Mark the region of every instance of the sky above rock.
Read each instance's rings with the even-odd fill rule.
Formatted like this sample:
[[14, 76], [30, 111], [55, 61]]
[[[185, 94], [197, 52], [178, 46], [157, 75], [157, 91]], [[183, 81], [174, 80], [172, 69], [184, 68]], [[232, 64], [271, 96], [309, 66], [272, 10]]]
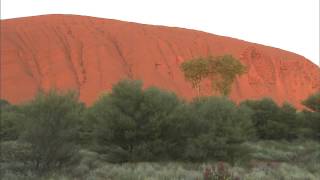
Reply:
[[156, 1], [148, 0], [109, 0], [105, 1], [101, 0], [67, 0], [63, 1], [59, 0], [1, 0], [1, 19], [6, 19], [29, 16], [48, 14], [73, 14], [115, 19], [148, 24], [160, 25], [180, 27], [194, 29], [220, 35], [227, 36], [284, 49], [302, 55], [319, 65], [319, 0], [222, 0], [160, 0]]

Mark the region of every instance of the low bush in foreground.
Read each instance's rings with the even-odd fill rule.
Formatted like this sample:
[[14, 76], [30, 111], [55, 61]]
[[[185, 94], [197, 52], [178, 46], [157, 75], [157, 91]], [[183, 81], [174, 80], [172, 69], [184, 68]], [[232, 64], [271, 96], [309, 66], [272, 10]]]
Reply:
[[53, 91], [46, 94], [40, 94], [32, 101], [19, 107], [19, 111], [20, 117], [18, 129], [19, 131], [19, 136], [15, 141], [9, 142], [1, 142], [1, 148], [3, 153], [1, 153], [1, 159], [6, 162], [18, 162], [23, 163], [25, 169], [32, 172], [41, 174], [60, 169], [71, 162], [75, 156], [77, 152], [78, 129], [80, 114], [83, 109], [83, 105], [77, 101], [75, 94], [65, 94], [61, 95]]
[[202, 98], [194, 100], [191, 104], [191, 108], [194, 112], [198, 125], [201, 129], [198, 134], [188, 139], [187, 143], [188, 145], [186, 149], [185, 155], [187, 159], [193, 161], [216, 160], [227, 161], [231, 163], [241, 159], [241, 157], [245, 157], [248, 150], [244, 146], [240, 145], [245, 141], [251, 139], [254, 134], [252, 123], [250, 119], [251, 111], [245, 107], [236, 108], [238, 107], [231, 101], [225, 98], [217, 97], [210, 97], [208, 98]]

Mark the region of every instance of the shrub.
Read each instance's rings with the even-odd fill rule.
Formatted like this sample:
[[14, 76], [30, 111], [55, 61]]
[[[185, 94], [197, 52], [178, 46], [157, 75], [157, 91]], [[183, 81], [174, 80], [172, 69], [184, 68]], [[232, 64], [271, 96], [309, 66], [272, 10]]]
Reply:
[[1, 108], [0, 115], [0, 141], [6, 141], [17, 140], [18, 137], [20, 133], [19, 128], [21, 121], [23, 118], [23, 117], [19, 109], [19, 107], [7, 104], [6, 105], [2, 104], [0, 107]]
[[241, 106], [246, 106], [250, 108], [253, 112], [252, 116], [251, 116], [258, 138], [263, 139], [282, 139], [291, 140], [297, 138], [297, 134], [298, 130], [299, 122], [297, 118], [296, 109], [288, 103], [284, 103], [280, 108], [272, 99], [265, 98], [260, 100], [247, 100], [241, 103]]
[[176, 160], [180, 160], [185, 159], [185, 152], [189, 147], [187, 141], [193, 138], [198, 136], [206, 129], [198, 118], [196, 113], [192, 107], [187, 103], [182, 103], [170, 114], [166, 120], [166, 125], [163, 129], [163, 136], [166, 140], [168, 147], [168, 153], [171, 158]]
[[90, 108], [86, 108], [79, 122], [79, 144], [84, 148], [88, 148], [88, 149], [92, 148], [93, 143], [92, 143], [94, 140], [94, 133], [96, 122], [93, 121], [94, 118], [92, 118], [92, 112]]
[[202, 131], [199, 135], [189, 139], [188, 147], [186, 151], [186, 157], [191, 160], [208, 160], [208, 159], [229, 161], [234, 164], [236, 157], [244, 156], [246, 152], [245, 148], [240, 144], [249, 139], [253, 136], [252, 125], [250, 117], [250, 111], [248, 108], [244, 107], [237, 108], [235, 104], [226, 98], [212, 97], [200, 98], [195, 100], [191, 105], [197, 117], [198, 123], [200, 123]]
[[306, 100], [302, 101], [302, 104], [309, 108], [310, 109], [317, 112], [320, 112], [320, 92], [318, 92], [314, 94], [309, 96]]
[[300, 126], [299, 133], [302, 137], [307, 138], [315, 139], [320, 141], [320, 112], [314, 112], [303, 110], [305, 111], [300, 112], [298, 118], [300, 122]]
[[8, 172], [16, 174], [20, 174], [22, 175], [28, 173], [30, 170], [30, 164], [31, 150], [30, 152], [31, 147], [30, 144], [24, 143], [17, 141], [6, 141], [0, 143], [1, 150], [0, 157], [0, 179], [4, 178]]
[[77, 98], [74, 93], [61, 94], [61, 95], [54, 91], [52, 91], [47, 94], [40, 94], [32, 101], [22, 106], [22, 110], [24, 117], [23, 125], [24, 129], [20, 139], [25, 143], [30, 144], [31, 157], [30, 158], [32, 169], [39, 173], [44, 173], [48, 171], [58, 169], [69, 163], [75, 155], [77, 149], [76, 144], [78, 136], [78, 125], [81, 112], [83, 109], [83, 105], [77, 101]]
[[305, 110], [302, 112], [300, 117], [304, 123], [305, 126], [307, 130], [309, 130], [308, 138], [309, 137], [319, 140], [320, 140], [320, 92], [318, 92], [310, 96], [305, 100], [302, 103], [312, 111]]
[[2, 107], [10, 106], [10, 104], [7, 100], [3, 99], [0, 99], [0, 109], [4, 108]]
[[4, 141], [6, 142], [1, 142], [1, 148], [0, 161], [3, 162], [11, 162], [11, 163], [15, 162], [19, 162], [28, 163], [28, 160], [30, 160], [31, 152], [31, 146], [30, 144], [17, 141]]
[[142, 83], [138, 81], [123, 80], [114, 86], [111, 94], [101, 97], [90, 109], [90, 118], [92, 118], [92, 122], [97, 122], [95, 128], [95, 133], [98, 146], [100, 151], [106, 154], [111, 153], [113, 157], [119, 157], [118, 161], [132, 161], [151, 160], [165, 158], [166, 152], [168, 148], [166, 131], [171, 125], [167, 118], [180, 103], [177, 97], [172, 93], [153, 88], [142, 90]]
[[279, 123], [279, 126], [282, 126], [282, 128], [279, 128], [279, 135], [282, 139], [291, 140], [297, 139], [299, 136], [299, 127], [301, 123], [299, 122], [296, 110], [292, 105], [288, 103], [284, 103], [279, 109], [278, 119]]

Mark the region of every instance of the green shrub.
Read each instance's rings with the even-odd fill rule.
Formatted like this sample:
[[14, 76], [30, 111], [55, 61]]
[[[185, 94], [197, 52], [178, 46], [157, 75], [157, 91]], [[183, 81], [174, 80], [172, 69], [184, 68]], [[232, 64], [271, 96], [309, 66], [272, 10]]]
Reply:
[[198, 123], [202, 126], [202, 130], [199, 135], [189, 139], [188, 143], [188, 147], [186, 151], [186, 156], [188, 159], [201, 161], [210, 159], [217, 160], [225, 160], [234, 163], [237, 157], [244, 156], [246, 151], [240, 144], [251, 138], [254, 134], [250, 117], [251, 112], [248, 108], [244, 107], [237, 108], [235, 104], [226, 98], [212, 97], [196, 99], [191, 105], [196, 114]]
[[142, 90], [142, 83], [138, 81], [123, 80], [114, 86], [111, 93], [100, 98], [90, 109], [89, 118], [92, 118], [91, 122], [96, 122], [95, 131], [96, 138], [100, 152], [108, 154], [107, 157], [113, 156], [119, 158], [118, 161], [146, 161], [166, 158], [166, 153], [169, 147], [167, 139], [166, 129], [171, 127], [171, 123], [166, 118], [179, 106], [180, 102], [176, 95], [172, 93], [160, 90], [156, 88], [149, 88], [145, 90]]
[[299, 133], [302, 137], [310, 139], [310, 138], [313, 139], [320, 141], [320, 112], [314, 112], [303, 110], [305, 111], [300, 112], [298, 118], [300, 122], [300, 128], [301, 126]]
[[1, 109], [7, 106], [10, 106], [10, 104], [7, 100], [3, 99], [0, 99], [0, 109]]
[[247, 100], [241, 103], [241, 106], [245, 106], [250, 108], [253, 112], [251, 117], [259, 139], [279, 140], [283, 139], [290, 140], [296, 139], [298, 136], [298, 130], [300, 122], [298, 120], [296, 110], [294, 107], [287, 103], [285, 103], [280, 107], [271, 99], [265, 98], [260, 100]]
[[296, 110], [292, 105], [288, 103], [284, 103], [279, 109], [278, 119], [279, 123], [278, 123], [281, 128], [278, 129], [280, 129], [278, 133], [278, 134], [281, 138], [282, 139], [290, 140], [297, 139], [299, 136], [299, 129], [301, 124], [298, 119], [298, 116]]
[[79, 126], [79, 144], [84, 148], [88, 148], [88, 149], [92, 148], [93, 143], [92, 143], [94, 140], [94, 133], [96, 122], [93, 121], [94, 118], [91, 117], [92, 115], [91, 109], [90, 108], [86, 108], [83, 113], [81, 119], [80, 117]]
[[5, 141], [0, 143], [1, 151], [0, 156], [0, 179], [2, 179], [1, 176], [5, 176], [6, 172], [11, 172], [7, 174], [8, 175], [12, 173], [16, 174], [20, 174], [22, 175], [28, 173], [28, 171], [30, 171], [31, 166], [30, 162], [30, 158], [32, 157], [30, 144], [24, 143], [17, 141]]
[[[76, 95], [71, 93], [61, 94], [54, 91], [44, 94], [40, 94], [33, 100], [26, 104], [14, 106], [0, 99], [1, 116], [0, 141], [1, 150], [0, 159], [0, 179], [200, 179], [204, 174], [206, 179], [230, 179], [237, 177], [248, 179], [270, 179], [303, 178], [316, 179], [320, 176], [319, 165], [320, 152], [319, 143], [314, 141], [296, 142], [292, 141], [300, 137], [320, 140], [320, 116], [313, 96], [304, 102], [310, 109], [299, 112], [287, 102], [280, 107], [270, 99], [243, 101], [239, 107], [225, 97], [207, 97], [197, 98], [190, 102], [185, 102], [179, 99], [175, 94], [152, 87], [144, 90], [140, 81], [123, 80], [114, 86], [112, 92], [101, 97], [92, 107], [85, 109], [84, 105], [78, 102]], [[172, 164], [165, 161], [193, 161], [204, 162], [226, 161], [232, 164], [255, 164], [252, 169], [233, 168], [228, 166], [209, 166], [203, 175], [199, 163], [185, 164]], [[129, 161], [164, 161], [160, 163], [124, 163]], [[278, 141], [249, 142], [257, 137], [261, 139], [273, 139]], [[107, 164], [104, 160], [123, 163], [124, 164]], [[78, 145], [89, 149], [78, 152]], [[249, 158], [253, 161], [245, 161]]]
[[307, 133], [307, 137], [315, 139], [320, 141], [320, 92], [318, 92], [310, 96], [305, 100], [301, 103], [303, 104], [310, 109], [309, 110], [304, 110], [300, 115], [300, 120], [302, 120], [302, 121]]
[[246, 150], [240, 144], [251, 137], [254, 133], [252, 129], [252, 124], [250, 118], [250, 110], [245, 107], [238, 108], [235, 104], [225, 98], [201, 98], [194, 101], [191, 105], [181, 102], [174, 94], [154, 88], [149, 88], [142, 91], [142, 84], [138, 81], [123, 80], [114, 86], [112, 93], [102, 97], [97, 103], [90, 108], [89, 118], [92, 118], [91, 122], [96, 122], [95, 131], [99, 152], [105, 154], [105, 158], [112, 162], [135, 161], [148, 161], [172, 159], [188, 159], [197, 160], [213, 159], [235, 161], [235, 157], [242, 156]]
[[302, 104], [309, 108], [310, 109], [316, 112], [319, 112], [320, 114], [320, 92], [316, 92], [316, 93], [309, 96], [306, 100], [302, 101]]
[[3, 162], [19, 162], [28, 163], [29, 159], [30, 161], [31, 151], [31, 145], [29, 144], [17, 141], [4, 141], [6, 142], [1, 142], [1, 148], [0, 161]]
[[177, 160], [181, 160], [185, 159], [185, 153], [188, 148], [188, 142], [189, 140], [199, 136], [206, 128], [203, 124], [200, 119], [198, 119], [197, 115], [193, 108], [187, 103], [181, 103], [166, 119], [166, 124], [163, 129], [163, 136], [166, 140], [168, 147], [167, 153], [172, 159]]
[[24, 118], [23, 125], [23, 130], [20, 137], [23, 143], [30, 144], [31, 157], [30, 158], [32, 169], [39, 173], [43, 173], [61, 168], [72, 160], [77, 150], [76, 144], [78, 140], [78, 128], [79, 120], [83, 108], [83, 104], [79, 103], [74, 93], [62, 94], [53, 91], [46, 94], [39, 94], [35, 99], [21, 107]]
[[6, 141], [17, 140], [20, 134], [19, 127], [21, 123], [21, 120], [23, 120], [23, 116], [20, 111], [19, 108], [19, 107], [7, 104], [6, 105], [2, 104], [0, 107], [0, 132], [0, 141]]

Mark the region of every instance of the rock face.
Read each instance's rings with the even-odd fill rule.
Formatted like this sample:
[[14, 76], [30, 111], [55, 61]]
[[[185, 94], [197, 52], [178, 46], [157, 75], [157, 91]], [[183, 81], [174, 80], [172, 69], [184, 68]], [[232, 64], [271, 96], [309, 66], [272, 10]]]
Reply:
[[[316, 91], [320, 91], [320, 68], [303, 57], [293, 53], [274, 48], [198, 31], [179, 28], [146, 25], [99, 18], [69, 15], [47, 15], [7, 20], [1, 20], [1, 98], [7, 99], [12, 103], [19, 103], [32, 99], [39, 90], [48, 90], [54, 88], [62, 90], [77, 90], [80, 95], [80, 99], [89, 104], [93, 103], [102, 92], [110, 90], [113, 84], [124, 78], [141, 79], [146, 87], [152, 85], [173, 91], [183, 97], [189, 99], [196, 96], [196, 92], [184, 78], [179, 68], [180, 63], [194, 57], [214, 55], [232, 54], [248, 67], [248, 73], [238, 78], [233, 86], [231, 98], [238, 102], [245, 99], [255, 99], [263, 97], [271, 97], [279, 103], [287, 101], [302, 109], [300, 101]], [[211, 95], [210, 82], [203, 82], [201, 86], [204, 95]]]

